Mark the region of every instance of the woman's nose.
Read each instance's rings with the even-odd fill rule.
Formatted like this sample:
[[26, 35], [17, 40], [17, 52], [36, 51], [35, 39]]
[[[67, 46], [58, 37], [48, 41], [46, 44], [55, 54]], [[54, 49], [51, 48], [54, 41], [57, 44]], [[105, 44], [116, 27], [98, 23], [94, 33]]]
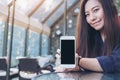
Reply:
[[94, 15], [90, 15], [90, 20], [92, 21], [96, 20], [97, 17]]

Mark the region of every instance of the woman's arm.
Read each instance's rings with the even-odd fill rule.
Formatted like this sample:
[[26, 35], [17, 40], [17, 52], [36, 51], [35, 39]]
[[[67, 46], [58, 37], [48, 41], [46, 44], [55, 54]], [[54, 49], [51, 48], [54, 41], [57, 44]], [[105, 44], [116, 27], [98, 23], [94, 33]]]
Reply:
[[103, 70], [100, 65], [97, 59], [95, 58], [81, 58], [79, 63], [81, 67], [82, 67], [88, 70], [100, 72], [103, 72]]

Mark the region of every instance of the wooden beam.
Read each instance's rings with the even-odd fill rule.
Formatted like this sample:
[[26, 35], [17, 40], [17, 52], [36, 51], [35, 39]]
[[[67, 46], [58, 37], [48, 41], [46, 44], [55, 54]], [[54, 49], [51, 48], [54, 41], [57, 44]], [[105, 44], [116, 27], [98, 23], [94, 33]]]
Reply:
[[[8, 5], [10, 8], [13, 4], [12, 0], [11, 1]], [[16, 1], [17, 0], [15, 0], [15, 1]]]
[[42, 23], [45, 23], [51, 16], [51, 15], [55, 13], [56, 10], [57, 12], [57, 9], [65, 2], [63, 0], [56, 6], [58, 7], [54, 7], [56, 8], [50, 13], [49, 14], [43, 21], [42, 19]]
[[43, 4], [45, 0], [43, 0], [32, 10], [31, 11], [28, 15], [28, 17], [31, 17], [38, 8]]
[[[73, 3], [71, 7], [68, 8], [67, 12], [69, 13], [70, 10], [78, 3], [79, 3], [80, 0], [77, 0], [77, 1]], [[60, 20], [63, 18], [64, 14], [64, 12], [57, 20], [52, 23], [52, 25], [50, 25], [50, 27], [54, 25]], [[45, 23], [44, 22], [44, 24], [45, 24]]]
[[7, 5], [10, 7], [12, 6], [12, 1]]

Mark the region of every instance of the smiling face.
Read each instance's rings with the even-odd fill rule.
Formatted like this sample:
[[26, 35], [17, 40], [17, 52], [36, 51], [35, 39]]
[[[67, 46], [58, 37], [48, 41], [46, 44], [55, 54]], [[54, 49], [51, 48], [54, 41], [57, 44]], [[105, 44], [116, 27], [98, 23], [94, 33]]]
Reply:
[[86, 19], [89, 25], [95, 29], [96, 30], [101, 31], [103, 29], [104, 23], [104, 14], [102, 6], [98, 0], [88, 0], [86, 4], [85, 5], [85, 11]]

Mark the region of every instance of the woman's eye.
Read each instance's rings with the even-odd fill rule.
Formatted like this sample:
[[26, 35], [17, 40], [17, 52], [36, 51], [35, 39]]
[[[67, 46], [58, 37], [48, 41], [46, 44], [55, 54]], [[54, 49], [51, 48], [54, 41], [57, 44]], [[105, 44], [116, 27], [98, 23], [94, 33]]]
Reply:
[[94, 12], [96, 12], [100, 9], [95, 9]]
[[89, 16], [89, 14], [84, 14], [87, 16]]

